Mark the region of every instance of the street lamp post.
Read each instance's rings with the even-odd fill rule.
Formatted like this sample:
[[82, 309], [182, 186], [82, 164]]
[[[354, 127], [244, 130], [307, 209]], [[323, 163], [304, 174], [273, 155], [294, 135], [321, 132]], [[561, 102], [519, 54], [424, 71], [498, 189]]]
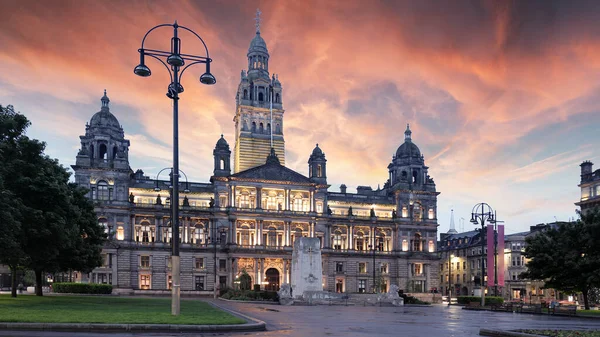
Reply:
[[[184, 91], [183, 87], [179, 82], [186, 69], [195, 64], [206, 64], [206, 72], [199, 77], [201, 83], [209, 85], [215, 84], [216, 80], [210, 71], [210, 64], [212, 60], [209, 55], [206, 45], [200, 36], [189, 28], [183, 26], [179, 26], [175, 20], [175, 24], [162, 24], [154, 27], [147, 32], [144, 36], [139, 50], [140, 58], [140, 64], [134, 68], [134, 73], [139, 76], [143, 77], [147, 77], [151, 75], [151, 70], [145, 63], [145, 56], [151, 57], [157, 60], [163, 64], [169, 73], [171, 81], [168, 87], [167, 97], [173, 100], [173, 175], [172, 204], [178, 203], [179, 197], [179, 158], [178, 135], [178, 106], [179, 94]], [[172, 240], [172, 277], [173, 281], [172, 294], [172, 315], [179, 315], [180, 311], [180, 269], [179, 240]], [[151, 49], [145, 49], [144, 46], [146, 39], [151, 32], [161, 27], [173, 27], [173, 36], [171, 39], [171, 51], [166, 51]], [[198, 56], [181, 53], [181, 42], [178, 36], [178, 29], [182, 29], [191, 33], [197, 37], [203, 45], [206, 52], [206, 56]], [[178, 207], [172, 207], [172, 232], [174, 237], [179, 238], [179, 211]], [[185, 65], [186, 61], [190, 63]]]
[[494, 214], [492, 208], [486, 203], [479, 203], [474, 206], [472, 210], [472, 216], [470, 222], [477, 225], [479, 222], [481, 225], [481, 231], [480, 235], [481, 245], [481, 279], [480, 283], [481, 295], [481, 306], [483, 307], [485, 304], [485, 293], [484, 289], [485, 273], [485, 266], [484, 262], [485, 250], [485, 242], [484, 238], [485, 230], [485, 221], [493, 222], [495, 221]]
[[373, 274], [373, 293], [376, 293], [376, 276], [375, 257], [375, 246], [373, 245], [369, 245], [369, 248], [372, 249], [373, 265], [372, 264]]
[[452, 289], [452, 260], [454, 257], [454, 255], [450, 254], [450, 251], [448, 251], [449, 258], [448, 256], [449, 266], [448, 285], [448, 290], [447, 294], [448, 300], [448, 305], [452, 304], [451, 303]]
[[494, 224], [494, 279], [494, 296], [498, 296], [498, 261], [497, 263], [498, 255], [498, 223], [502, 223], [505, 221], [499, 221], [497, 218], [497, 214], [495, 210], [494, 212], [494, 219], [490, 220], [489, 221]]

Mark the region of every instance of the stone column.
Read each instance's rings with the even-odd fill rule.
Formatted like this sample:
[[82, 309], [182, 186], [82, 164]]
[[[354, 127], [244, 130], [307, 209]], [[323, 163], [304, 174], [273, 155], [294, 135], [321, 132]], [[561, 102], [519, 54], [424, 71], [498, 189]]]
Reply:
[[262, 189], [261, 187], [257, 187], [256, 190], [257, 190], [256, 197], [256, 208], [258, 209], [262, 209]]
[[353, 225], [348, 225], [348, 230], [347, 241], [348, 239], [347, 249], [352, 250], [354, 249], [353, 236]]
[[262, 242], [263, 226], [263, 221], [262, 219], [258, 219], [257, 222], [257, 241], [257, 245], [261, 245], [265, 243]]
[[264, 285], [262, 283], [265, 277], [264, 270], [264, 258], [260, 258], [260, 276], [258, 284], [262, 285], [261, 286], [261, 289], [263, 289]]
[[284, 193], [285, 201], [285, 210], [290, 210], [290, 193], [291, 193], [290, 189], [285, 189]]
[[326, 231], [324, 241], [325, 244], [324, 245], [325, 248], [330, 248], [331, 246], [331, 226], [330, 224], [326, 224]]
[[236, 198], [235, 186], [231, 186], [231, 200], [232, 198], [231, 205], [233, 207], [237, 207], [236, 202], [235, 204]]
[[288, 268], [288, 264], [287, 259], [283, 259], [283, 283], [289, 283], [287, 272]]
[[426, 278], [423, 291], [428, 292], [429, 288], [430, 280], [430, 264], [424, 264], [423, 266]]
[[314, 205], [314, 191], [311, 190], [309, 193], [310, 212], [313, 212], [315, 208]]
[[234, 244], [238, 243], [236, 241], [236, 220], [232, 218], [230, 218], [229, 221], [230, 236], [229, 243]]
[[291, 246], [292, 245], [291, 240], [291, 221], [288, 221], [284, 223], [285, 235], [284, 233], [285, 237], [286, 244], [287, 246]]
[[[260, 284], [259, 268], [260, 260], [256, 258], [254, 258], [254, 284]], [[252, 289], [254, 289], [253, 285], [252, 284]]]

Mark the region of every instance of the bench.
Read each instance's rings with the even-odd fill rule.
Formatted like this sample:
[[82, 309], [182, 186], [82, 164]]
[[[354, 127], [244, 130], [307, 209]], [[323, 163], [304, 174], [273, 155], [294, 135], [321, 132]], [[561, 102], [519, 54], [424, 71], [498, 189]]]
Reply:
[[491, 307], [492, 311], [500, 311], [513, 312], [514, 308], [518, 310], [518, 305], [513, 306], [513, 303], [511, 302], [504, 302], [506, 303], [498, 304], [492, 304]]
[[541, 304], [523, 304], [518, 310], [518, 312], [523, 313], [542, 313], [542, 308]]
[[558, 305], [560, 306], [555, 306], [552, 310], [552, 314], [557, 314], [576, 315], [576, 311], [577, 307], [575, 306], [568, 305], [566, 306]]

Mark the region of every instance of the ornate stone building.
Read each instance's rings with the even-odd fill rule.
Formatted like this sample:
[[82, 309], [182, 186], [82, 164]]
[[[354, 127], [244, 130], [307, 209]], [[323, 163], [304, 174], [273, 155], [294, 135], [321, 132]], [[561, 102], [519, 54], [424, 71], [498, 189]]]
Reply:
[[600, 168], [593, 172], [593, 163], [589, 161], [585, 161], [580, 165], [581, 169], [581, 180], [579, 186], [581, 190], [581, 197], [579, 202], [575, 203], [575, 205], [579, 206], [584, 213], [589, 210], [600, 206]]
[[[344, 292], [370, 292], [374, 289], [384, 290], [391, 284], [397, 284], [406, 292], [426, 292], [439, 287], [437, 247], [437, 190], [419, 149], [413, 141], [410, 127], [406, 128], [404, 142], [399, 146], [388, 167], [390, 177], [381, 189], [359, 186], [356, 193], [348, 193], [343, 184], [340, 192], [330, 192], [327, 177], [327, 161], [324, 151], [317, 145], [308, 158], [307, 176], [285, 167], [284, 157], [282, 87], [277, 77], [269, 75], [269, 53], [258, 29], [248, 51], [248, 70], [241, 73], [241, 81], [236, 95], [234, 165], [231, 171], [232, 150], [222, 135], [214, 149], [214, 171], [209, 183], [181, 182], [180, 214], [181, 288], [183, 292], [210, 292], [217, 287], [233, 286], [243, 269], [251, 276], [253, 283], [272, 290], [291, 280], [291, 259], [294, 239], [305, 236], [319, 238], [322, 246], [323, 284], [326, 290]], [[88, 275], [90, 282], [112, 283], [118, 291], [165, 291], [171, 287], [170, 245], [172, 240], [170, 222], [170, 180], [146, 176], [141, 170], [131, 171], [128, 160], [129, 141], [125, 139], [123, 129], [109, 109], [109, 100], [105, 93], [101, 108], [86, 127], [74, 169], [77, 183], [90, 189], [90, 196], [95, 202], [100, 223], [104, 225], [111, 238], [104, 248], [105, 264]]]

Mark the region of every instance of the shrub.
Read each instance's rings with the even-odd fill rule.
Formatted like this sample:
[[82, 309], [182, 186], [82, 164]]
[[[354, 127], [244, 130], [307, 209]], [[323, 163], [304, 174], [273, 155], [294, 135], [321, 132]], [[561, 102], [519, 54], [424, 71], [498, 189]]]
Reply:
[[260, 291], [242, 290], [230, 289], [225, 293], [221, 297], [225, 299], [238, 300], [245, 301], [254, 300], [275, 301], [279, 300], [277, 292], [271, 291]]
[[112, 285], [106, 284], [80, 283], [54, 283], [52, 286], [53, 291], [56, 293], [66, 293], [89, 294], [112, 294]]
[[402, 297], [404, 301], [404, 304], [417, 304], [428, 305], [431, 303], [423, 301], [422, 301], [415, 297], [407, 295], [403, 293], [399, 293], [400, 297]]
[[260, 284], [254, 284], [253, 286], [253, 290], [257, 292], [260, 291]]
[[[481, 297], [477, 296], [458, 296], [457, 299], [458, 304], [468, 304], [471, 302], [479, 302], [481, 301]], [[500, 304], [502, 304], [504, 300], [502, 297], [485, 296], [485, 305]]]
[[243, 290], [250, 290], [252, 284], [251, 282], [252, 280], [250, 276], [246, 271], [247, 270], [243, 269], [241, 274], [239, 278], [240, 282], [240, 289]]

